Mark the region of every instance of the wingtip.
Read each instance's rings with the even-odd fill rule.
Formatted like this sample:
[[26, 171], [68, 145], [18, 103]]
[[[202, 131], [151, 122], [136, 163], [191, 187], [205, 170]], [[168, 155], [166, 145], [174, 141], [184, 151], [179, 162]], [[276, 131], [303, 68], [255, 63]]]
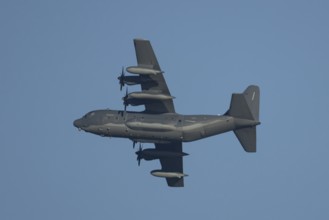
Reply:
[[148, 41], [148, 40], [141, 38], [134, 38], [134, 41]]

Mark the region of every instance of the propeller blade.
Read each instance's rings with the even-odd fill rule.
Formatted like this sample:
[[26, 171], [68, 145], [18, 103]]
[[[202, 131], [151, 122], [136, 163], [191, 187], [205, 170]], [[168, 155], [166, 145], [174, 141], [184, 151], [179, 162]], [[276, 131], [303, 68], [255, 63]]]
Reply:
[[128, 98], [128, 87], [126, 90], [126, 94], [123, 98], [124, 102], [124, 113], [126, 113], [126, 109], [128, 104], [127, 100]]
[[124, 67], [122, 67], [122, 71], [120, 76], [118, 78], [120, 86], [120, 91], [122, 91], [122, 89], [125, 84], [124, 80], [125, 76], [124, 71]]
[[139, 167], [142, 159], [143, 159], [142, 152], [142, 147], [140, 142], [139, 146], [139, 150], [137, 151], [136, 152], [138, 164]]

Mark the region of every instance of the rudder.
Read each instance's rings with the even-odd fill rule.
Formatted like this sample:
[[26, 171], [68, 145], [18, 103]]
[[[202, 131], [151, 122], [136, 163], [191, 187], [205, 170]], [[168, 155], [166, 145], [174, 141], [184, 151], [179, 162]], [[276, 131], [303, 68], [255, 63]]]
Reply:
[[254, 85], [251, 85], [245, 90], [243, 94], [246, 100], [246, 102], [251, 112], [254, 121], [259, 121], [259, 110], [260, 92], [259, 87]]

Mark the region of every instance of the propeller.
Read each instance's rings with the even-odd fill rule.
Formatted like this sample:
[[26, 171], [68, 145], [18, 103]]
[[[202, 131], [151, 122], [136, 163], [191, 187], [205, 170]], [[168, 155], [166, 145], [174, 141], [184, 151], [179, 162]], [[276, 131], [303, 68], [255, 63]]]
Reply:
[[133, 141], [133, 150], [135, 147], [136, 141]]
[[126, 90], [126, 94], [123, 98], [124, 103], [123, 101], [124, 107], [124, 112], [126, 112], [126, 109], [128, 105], [127, 98], [128, 100], [128, 87]]
[[140, 142], [139, 149], [140, 150], [136, 151], [136, 152], [138, 164], [139, 167], [140, 165], [141, 159], [143, 159], [142, 151], [142, 147]]
[[125, 76], [124, 71], [124, 67], [122, 67], [122, 71], [120, 76], [118, 78], [120, 86], [120, 91], [122, 91], [122, 89], [125, 84], [124, 80]]

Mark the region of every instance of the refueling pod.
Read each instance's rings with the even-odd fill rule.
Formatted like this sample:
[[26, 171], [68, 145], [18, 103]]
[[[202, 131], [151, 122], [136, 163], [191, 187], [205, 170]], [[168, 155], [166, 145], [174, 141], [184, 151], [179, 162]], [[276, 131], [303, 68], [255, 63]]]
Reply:
[[177, 172], [169, 172], [161, 170], [154, 170], [150, 172], [151, 174], [152, 175], [157, 177], [170, 178], [181, 178], [189, 175], [183, 173]]

